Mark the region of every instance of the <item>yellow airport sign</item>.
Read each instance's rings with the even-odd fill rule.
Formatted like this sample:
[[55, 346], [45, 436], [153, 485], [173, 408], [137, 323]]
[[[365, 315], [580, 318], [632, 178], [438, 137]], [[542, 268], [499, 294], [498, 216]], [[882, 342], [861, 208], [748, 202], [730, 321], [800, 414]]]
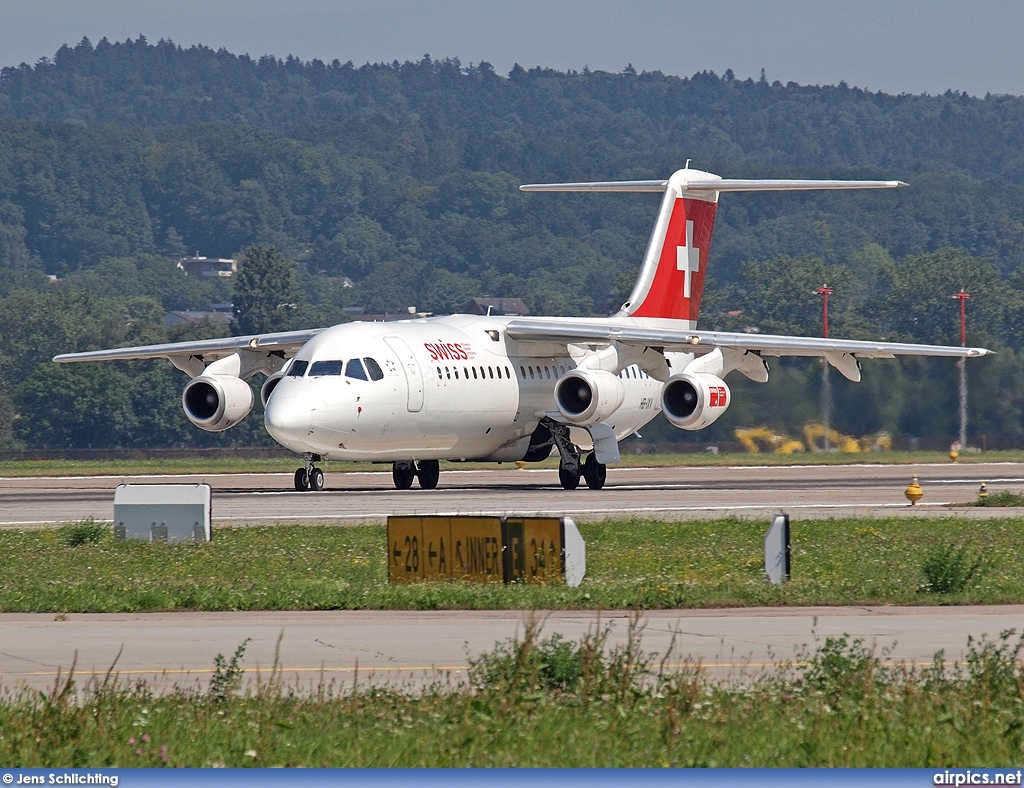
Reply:
[[577, 587], [585, 574], [585, 545], [574, 523], [568, 518], [545, 517], [425, 516], [419, 517], [389, 516], [387, 526], [389, 582], [399, 584], [436, 579], [461, 580], [486, 583], [504, 582], [559, 583]]

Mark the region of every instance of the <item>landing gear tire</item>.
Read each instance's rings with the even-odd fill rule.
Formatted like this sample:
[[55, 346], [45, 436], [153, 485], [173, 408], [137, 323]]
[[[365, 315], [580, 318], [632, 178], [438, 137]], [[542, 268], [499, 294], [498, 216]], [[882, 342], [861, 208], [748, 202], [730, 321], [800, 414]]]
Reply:
[[419, 469], [417, 473], [419, 484], [422, 489], [435, 489], [438, 483], [439, 477], [439, 462], [436, 460], [427, 460], [419, 462]]
[[309, 487], [310, 490], [318, 492], [324, 490], [324, 474], [322, 470], [314, 467], [311, 470], [308, 475]]
[[392, 472], [394, 485], [396, 489], [403, 490], [410, 489], [416, 476], [416, 471], [411, 463], [399, 463], [394, 463]]
[[606, 481], [607, 469], [606, 465], [598, 462], [594, 453], [589, 454], [583, 467], [583, 475], [589, 489], [596, 490], [602, 489]]
[[294, 485], [296, 491], [308, 491], [310, 487], [310, 482], [309, 477], [305, 468], [298, 468], [294, 475]]
[[559, 479], [562, 487], [566, 490], [574, 490], [578, 488], [580, 480], [580, 474], [578, 470], [574, 472], [561, 466], [559, 469]]

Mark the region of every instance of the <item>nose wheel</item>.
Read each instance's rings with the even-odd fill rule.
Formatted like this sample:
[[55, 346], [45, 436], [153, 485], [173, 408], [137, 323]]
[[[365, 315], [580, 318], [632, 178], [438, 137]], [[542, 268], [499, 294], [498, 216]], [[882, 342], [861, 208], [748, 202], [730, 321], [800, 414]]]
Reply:
[[294, 486], [297, 491], [322, 491], [324, 488], [324, 475], [323, 470], [314, 466], [313, 462], [319, 460], [320, 456], [308, 457], [306, 466], [296, 470], [294, 476]]

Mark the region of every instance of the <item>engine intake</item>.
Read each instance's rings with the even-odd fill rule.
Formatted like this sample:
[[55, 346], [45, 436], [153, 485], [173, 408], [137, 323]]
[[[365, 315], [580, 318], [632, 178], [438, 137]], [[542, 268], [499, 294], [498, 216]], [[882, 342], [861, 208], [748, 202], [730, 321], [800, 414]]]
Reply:
[[581, 426], [588, 426], [609, 418], [621, 405], [625, 396], [625, 390], [621, 380], [610, 372], [599, 370], [573, 370], [564, 376], [555, 387], [555, 399], [560, 414], [570, 423]]
[[679, 428], [689, 430], [698, 430], [710, 425], [724, 413], [731, 399], [731, 393], [727, 384], [717, 376], [707, 373], [684, 373], [670, 377], [662, 391], [662, 406], [664, 414], [671, 424]]
[[186, 385], [182, 397], [183, 408], [190, 421], [201, 429], [212, 432], [224, 431], [241, 421], [250, 411], [253, 405], [253, 394], [248, 384], [237, 377], [224, 375], [203, 375], [193, 379]]
[[283, 376], [283, 372], [278, 372], [267, 377], [261, 388], [261, 401], [264, 407], [265, 408], [271, 395]]

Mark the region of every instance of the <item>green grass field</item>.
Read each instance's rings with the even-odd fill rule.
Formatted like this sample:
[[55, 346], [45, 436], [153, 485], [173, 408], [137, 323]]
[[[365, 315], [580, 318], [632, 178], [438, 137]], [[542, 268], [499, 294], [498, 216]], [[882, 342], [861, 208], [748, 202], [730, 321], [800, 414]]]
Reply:
[[278, 526], [217, 529], [212, 543], [172, 545], [114, 541], [105, 525], [85, 523], [56, 529], [0, 531], [0, 611], [92, 612], [191, 609], [205, 610], [402, 609], [633, 609], [774, 605], [1024, 603], [1024, 576], [1019, 563], [1024, 550], [1024, 519], [886, 519], [799, 520], [792, 524], [793, 580], [777, 588], [763, 580], [763, 522], [735, 519], [683, 522], [613, 520], [579, 525], [587, 546], [587, 577], [579, 588], [443, 582], [401, 586], [388, 585], [384, 526]]
[[1019, 658], [1022, 643], [1011, 635], [969, 644], [967, 663], [956, 668], [891, 666], [857, 640], [827, 639], [793, 666], [780, 666], [752, 683], [723, 685], [710, 681], [696, 665], [679, 668], [659, 666], [655, 655], [642, 654], [636, 640], [608, 654], [598, 632], [577, 643], [542, 636], [528, 630], [523, 640], [504, 642], [471, 662], [472, 692], [435, 688], [411, 692], [323, 685], [313, 693], [294, 693], [274, 679], [242, 694], [237, 691], [240, 663], [224, 659], [208, 690], [154, 695], [142, 684], [127, 689], [103, 680], [78, 691], [73, 680], [59, 682], [50, 693], [9, 693], [0, 699], [0, 762], [25, 767], [296, 766], [317, 767], [467, 767], [550, 766], [586, 767], [731, 766], [1011, 767], [1024, 761], [1024, 679]]
[[[79, 461], [75, 460], [21, 460], [0, 462], [0, 477], [88, 475], [104, 475], [123, 476], [170, 473], [174, 474], [292, 472], [301, 462], [299, 458], [218, 458]], [[741, 453], [623, 454], [621, 465], [627, 467], [804, 465], [835, 464], [902, 464], [949, 463], [948, 455], [941, 452], [906, 452], [893, 451], [850, 454], [833, 452], [786, 455]], [[986, 453], [962, 454], [959, 463], [994, 462], [1024, 462], [1024, 451], [991, 451]], [[324, 465], [329, 473], [373, 470], [388, 471], [391, 465], [385, 464], [330, 462]], [[497, 463], [452, 463], [444, 462], [441, 469], [498, 468]], [[551, 459], [531, 466], [557, 468], [557, 459]]]

